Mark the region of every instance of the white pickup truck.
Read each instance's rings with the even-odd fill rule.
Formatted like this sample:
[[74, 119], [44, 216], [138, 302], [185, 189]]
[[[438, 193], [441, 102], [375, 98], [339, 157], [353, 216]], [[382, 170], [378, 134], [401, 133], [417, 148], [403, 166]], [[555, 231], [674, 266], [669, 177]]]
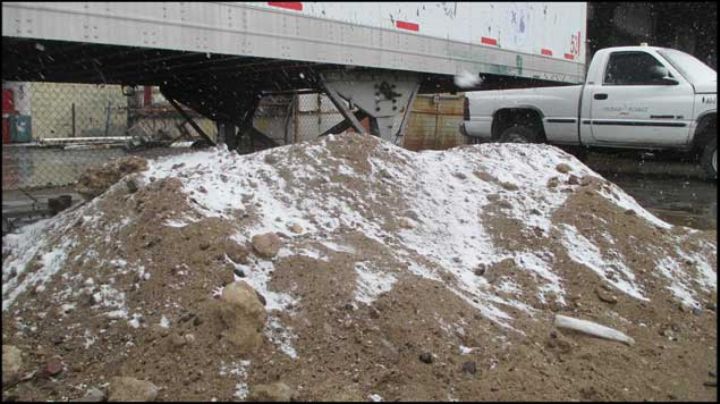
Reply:
[[465, 116], [460, 128], [461, 132], [477, 141], [516, 142], [544, 142], [558, 145], [611, 148], [628, 148], [654, 150], [676, 150], [695, 153], [709, 178], [717, 178], [717, 172], [716, 71], [692, 56], [677, 50], [641, 45], [639, 46], [615, 47], [597, 51], [587, 71], [585, 84], [514, 90], [480, 91], [466, 93]]

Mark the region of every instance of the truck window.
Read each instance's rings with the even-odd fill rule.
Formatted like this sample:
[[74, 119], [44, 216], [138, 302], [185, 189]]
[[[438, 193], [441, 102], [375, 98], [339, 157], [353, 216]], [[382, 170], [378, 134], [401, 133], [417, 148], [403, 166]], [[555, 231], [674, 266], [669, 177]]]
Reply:
[[656, 58], [646, 52], [626, 51], [622, 52], [615, 52], [611, 54], [606, 69], [604, 80], [604, 85], [649, 85], [658, 84], [657, 79], [652, 79], [651, 70], [654, 66], [665, 67]]

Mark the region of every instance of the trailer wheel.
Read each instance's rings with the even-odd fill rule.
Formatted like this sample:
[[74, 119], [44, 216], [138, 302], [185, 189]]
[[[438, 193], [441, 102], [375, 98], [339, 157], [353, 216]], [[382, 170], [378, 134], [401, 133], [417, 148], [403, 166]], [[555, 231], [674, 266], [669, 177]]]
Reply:
[[713, 139], [705, 145], [700, 161], [701, 165], [705, 172], [708, 179], [713, 180], [717, 180], [717, 139]]
[[533, 129], [526, 126], [520, 126], [516, 125], [508, 128], [503, 131], [499, 138], [499, 142], [504, 143], [540, 143], [540, 137], [536, 130]]

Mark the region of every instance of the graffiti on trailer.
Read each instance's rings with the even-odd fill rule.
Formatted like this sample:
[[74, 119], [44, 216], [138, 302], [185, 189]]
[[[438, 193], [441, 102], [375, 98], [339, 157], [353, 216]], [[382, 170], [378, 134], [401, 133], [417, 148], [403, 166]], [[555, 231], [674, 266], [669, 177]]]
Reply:
[[580, 56], [581, 42], [581, 32], [578, 31], [576, 34], [571, 35], [570, 46], [570, 53], [576, 56]]

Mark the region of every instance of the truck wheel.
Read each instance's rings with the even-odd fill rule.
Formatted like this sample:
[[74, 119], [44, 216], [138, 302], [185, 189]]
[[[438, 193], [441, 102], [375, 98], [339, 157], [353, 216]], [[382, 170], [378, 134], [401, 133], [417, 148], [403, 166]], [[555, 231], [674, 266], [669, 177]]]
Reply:
[[513, 126], [503, 131], [499, 138], [499, 142], [504, 143], [540, 143], [539, 137], [536, 131], [528, 127], [524, 126]]
[[701, 158], [700, 162], [702, 167], [707, 175], [708, 179], [717, 179], [717, 139], [713, 139], [705, 145]]

